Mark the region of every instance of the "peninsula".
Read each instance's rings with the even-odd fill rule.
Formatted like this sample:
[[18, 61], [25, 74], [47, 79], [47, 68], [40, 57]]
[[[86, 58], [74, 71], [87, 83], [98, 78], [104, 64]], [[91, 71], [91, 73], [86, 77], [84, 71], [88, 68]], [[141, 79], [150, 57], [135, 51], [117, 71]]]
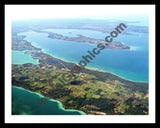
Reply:
[[70, 81], [62, 83], [59, 82], [58, 78], [61, 77], [64, 73], [68, 73], [76, 64], [70, 62], [66, 62], [60, 59], [54, 57], [48, 54], [43, 52], [42, 49], [37, 48], [29, 42], [24, 40], [25, 36], [19, 36], [15, 35], [17, 36], [12, 36], [12, 50], [19, 50], [17, 51], [30, 50], [24, 53], [32, 56], [32, 58], [39, 59], [39, 64], [34, 64], [30, 63], [20, 64], [21, 65], [12, 64], [12, 85], [15, 86], [22, 87], [28, 90], [39, 93], [44, 96], [50, 99], [54, 99], [60, 101], [63, 105], [65, 109], [73, 109], [82, 111], [87, 114], [102, 115], [148, 115], [148, 83], [142, 82], [136, 82], [127, 80], [113, 74], [96, 70], [86, 69], [83, 70], [79, 73], [75, 73], [76, 77], [75, 81]]
[[[60, 34], [49, 32], [48, 32], [44, 31], [49, 34], [48, 37], [49, 38], [63, 40], [67, 41], [82, 42], [93, 44], [100, 44], [98, 43], [106, 44], [107, 42], [103, 40], [99, 39], [95, 39], [87, 37], [82, 35], [78, 35], [78, 37], [70, 37], [64, 36]], [[108, 45], [104, 48], [109, 49], [130, 49], [130, 47], [128, 46], [123, 45], [121, 42], [110, 42], [112, 43], [108, 43]]]

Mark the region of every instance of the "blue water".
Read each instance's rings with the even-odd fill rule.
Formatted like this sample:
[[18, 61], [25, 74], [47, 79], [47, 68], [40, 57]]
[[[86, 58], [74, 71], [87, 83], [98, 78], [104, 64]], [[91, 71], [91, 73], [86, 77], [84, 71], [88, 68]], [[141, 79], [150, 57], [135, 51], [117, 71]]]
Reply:
[[12, 50], [12, 64], [20, 64], [29, 63], [38, 64], [38, 59], [33, 59], [30, 55], [24, 54], [27, 50], [22, 51], [18, 51]]
[[80, 111], [72, 110], [64, 110], [64, 109], [61, 103], [55, 100], [47, 99], [41, 95], [37, 93], [26, 90], [25, 89], [13, 86], [12, 87], [12, 114], [15, 115], [84, 115], [86, 114]]
[[[105, 49], [98, 54], [93, 60], [91, 60], [89, 64], [87, 64], [86, 68], [94, 68], [102, 70], [113, 73], [129, 80], [138, 81], [148, 81], [148, 33], [139, 33], [133, 32], [129, 35], [119, 34], [117, 38], [114, 38], [114, 41], [122, 42], [124, 45], [131, 46], [131, 50], [115, 49]], [[40, 33], [31, 31], [29, 32], [20, 33], [19, 35], [26, 35], [25, 41], [26, 40], [31, 41], [33, 45], [37, 47], [42, 48], [44, 52], [48, 53], [54, 56], [62, 59], [66, 61], [78, 63], [82, 60], [83, 60], [82, 56], [88, 55], [87, 50], [93, 51], [91, 50], [97, 46], [93, 44], [89, 44], [81, 42], [66, 41], [47, 38], [48, 34], [44, 33]], [[48, 29], [45, 31], [50, 31], [61, 34], [67, 36], [74, 37], [78, 35], [78, 34], [98, 39], [103, 39], [110, 33], [103, 33], [95, 31], [88, 30], [68, 29]]]
[[[15, 115], [86, 115], [83, 112], [75, 110], [65, 110], [60, 102], [59, 102], [55, 100], [48, 99], [37, 93], [26, 90], [25, 89], [13, 86], [12, 87], [12, 114]], [[27, 50], [22, 51], [18, 51], [12, 50], [12, 64], [20, 64], [29, 63], [38, 64], [38, 59], [33, 59], [30, 55], [24, 54]], [[42, 105], [38, 99], [44, 99], [48, 102], [43, 102]], [[21, 77], [20, 80], [24, 80], [29, 78], [28, 77]]]

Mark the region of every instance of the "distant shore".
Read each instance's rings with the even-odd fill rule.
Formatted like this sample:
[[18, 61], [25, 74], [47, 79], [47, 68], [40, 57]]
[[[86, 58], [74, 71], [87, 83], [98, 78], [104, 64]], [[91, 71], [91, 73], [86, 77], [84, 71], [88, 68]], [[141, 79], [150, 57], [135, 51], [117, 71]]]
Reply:
[[45, 33], [46, 33], [48, 34], [48, 38], [61, 40], [70, 41], [79, 42], [83, 42], [91, 44], [101, 44], [99, 43], [103, 44], [107, 44], [105, 48], [108, 49], [130, 49], [130, 48], [129, 46], [125, 46], [123, 43], [119, 42], [114, 42], [116, 41], [109, 43], [108, 44], [105, 40], [97, 39], [92, 38], [81, 35], [78, 35], [78, 37], [72, 37], [64, 36], [60, 34], [50, 32], [44, 31], [39, 31]]

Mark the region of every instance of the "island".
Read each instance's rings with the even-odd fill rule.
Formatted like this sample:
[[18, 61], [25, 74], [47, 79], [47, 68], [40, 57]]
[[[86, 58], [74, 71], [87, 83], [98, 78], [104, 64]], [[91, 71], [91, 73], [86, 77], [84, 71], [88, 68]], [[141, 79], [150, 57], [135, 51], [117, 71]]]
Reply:
[[[60, 59], [54, 57], [48, 54], [43, 52], [42, 49], [34, 47], [30, 42], [24, 40], [25, 36], [19, 36], [15, 34], [12, 37], [12, 50], [19, 50], [17, 51], [27, 50], [25, 54], [31, 55], [33, 59], [39, 59], [39, 64], [26, 63], [24, 64], [12, 64], [12, 86], [17, 86], [31, 91], [36, 92], [44, 96], [49, 99], [54, 99], [60, 101], [65, 109], [72, 109], [79, 110], [91, 115], [148, 115], [148, 82], [136, 82], [127, 80], [115, 75], [114, 74], [97, 70], [93, 70], [85, 68], [78, 73], [75, 73], [76, 79], [68, 81], [63, 83], [59, 81], [59, 77], [60, 79], [64, 73], [68, 73], [77, 64], [69, 62], [66, 62]], [[73, 38], [74, 41], [77, 40], [77, 42], [81, 40], [93, 43], [96, 43], [97, 40], [89, 39], [86, 37], [81, 36], [79, 37]], [[55, 34], [50, 34], [50, 38], [57, 38], [61, 39], [65, 37]], [[64, 40], [71, 40], [71, 38], [68, 38]]]

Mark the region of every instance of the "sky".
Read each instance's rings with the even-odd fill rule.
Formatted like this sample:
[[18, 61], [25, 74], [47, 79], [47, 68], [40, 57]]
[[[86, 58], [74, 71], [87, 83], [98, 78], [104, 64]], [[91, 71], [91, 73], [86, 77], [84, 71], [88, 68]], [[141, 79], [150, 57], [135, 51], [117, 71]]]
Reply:
[[10, 18], [14, 20], [21, 19], [35, 19], [54, 18], [83, 18], [98, 19], [102, 19], [106, 17], [104, 16], [108, 16], [112, 17], [114, 15], [134, 14], [146, 14], [148, 13], [150, 9], [152, 9], [154, 5], [5, 5], [5, 15], [9, 16]]

